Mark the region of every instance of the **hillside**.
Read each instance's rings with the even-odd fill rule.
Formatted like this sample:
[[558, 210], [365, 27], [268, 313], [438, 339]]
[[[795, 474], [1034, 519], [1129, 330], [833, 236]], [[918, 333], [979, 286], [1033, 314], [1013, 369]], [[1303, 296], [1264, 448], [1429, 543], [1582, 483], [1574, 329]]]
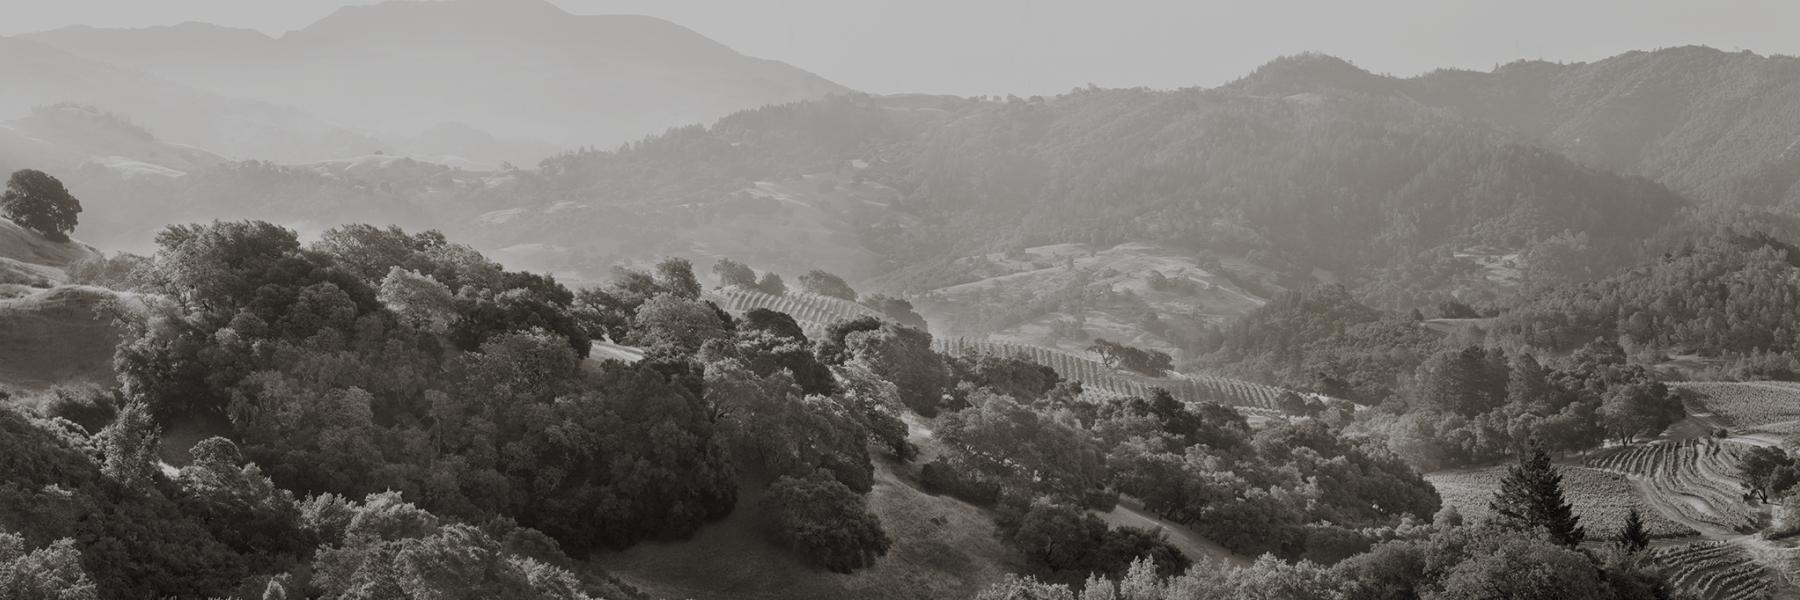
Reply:
[[1549, 147], [1586, 164], [1651, 178], [1701, 200], [1754, 205], [1790, 205], [1800, 200], [1800, 155], [1793, 142], [1800, 137], [1800, 59], [1691, 46], [1628, 53], [1593, 62], [1563, 63], [1520, 61], [1486, 72], [1443, 70], [1404, 80], [1374, 75], [1332, 57], [1304, 56], [1275, 62], [1231, 86], [1249, 93], [1279, 95], [1309, 92], [1403, 99], [1494, 124], [1524, 140]]
[[118, 334], [102, 306], [115, 299], [116, 293], [106, 289], [81, 286], [64, 286], [16, 298], [0, 294], [0, 388], [11, 387], [33, 389], [55, 384], [82, 383], [110, 384], [113, 380], [112, 349], [118, 342]]
[[[835, 575], [810, 567], [759, 536], [755, 514], [744, 510], [701, 531], [695, 538], [677, 543], [648, 543], [621, 553], [600, 556], [594, 563], [631, 584], [661, 597], [701, 600], [799, 600], [849, 598], [884, 600], [966, 597], [1024, 567], [995, 537], [993, 523], [984, 510], [948, 496], [932, 496], [920, 490], [915, 482], [894, 473], [903, 466], [882, 461], [877, 466], [875, 486], [869, 496], [870, 510], [896, 543], [873, 567], [847, 575]], [[739, 503], [751, 507], [757, 498], [748, 493]]]
[[[0, 37], [0, 79], [8, 83], [0, 89], [0, 116], [11, 118], [29, 114], [34, 107], [71, 103], [101, 107], [127, 116], [160, 138], [232, 156], [270, 160], [310, 160], [382, 148], [381, 143], [367, 136], [296, 110], [277, 97], [268, 102], [252, 101], [204, 90], [106, 62], [78, 56], [52, 46], [19, 37]], [[125, 154], [121, 150], [105, 154]]]
[[76, 240], [57, 242], [49, 240], [8, 220], [0, 219], [0, 284], [31, 284], [41, 278], [53, 282], [66, 280], [65, 268], [79, 260], [99, 255], [98, 251], [91, 246]]
[[[638, 15], [572, 15], [543, 0], [453, 0], [437, 2], [396, 1], [344, 8], [313, 24], [278, 37], [198, 23], [133, 30], [67, 28], [24, 36], [85, 57], [130, 68], [226, 96], [278, 101], [394, 139], [410, 138], [447, 124], [463, 124], [499, 137], [541, 141], [567, 148], [589, 145], [610, 146], [680, 125], [709, 121], [738, 110], [844, 92], [845, 88], [786, 64], [745, 56], [677, 24]], [[548, 155], [541, 145], [498, 145], [471, 159], [532, 164]], [[459, 150], [449, 145], [411, 149], [428, 154], [448, 154]], [[413, 140], [427, 146], [437, 141], [428, 136]]]
[[1280, 289], [1261, 280], [1273, 275], [1237, 259], [1198, 258], [1180, 250], [1133, 243], [1098, 250], [1080, 243], [1028, 248], [1012, 254], [999, 253], [963, 258], [954, 263], [981, 279], [921, 292], [912, 300], [923, 316], [943, 331], [1083, 353], [1096, 336], [1179, 355], [1183, 348], [1192, 348], [1212, 328], [1242, 316], [1264, 303], [1262, 295]]
[[178, 177], [192, 171], [226, 163], [226, 158], [201, 148], [165, 142], [125, 117], [105, 112], [97, 107], [68, 103], [34, 107], [28, 116], [0, 124], [0, 169], [7, 172], [26, 167], [72, 174], [82, 167], [109, 170], [126, 179], [145, 177]]

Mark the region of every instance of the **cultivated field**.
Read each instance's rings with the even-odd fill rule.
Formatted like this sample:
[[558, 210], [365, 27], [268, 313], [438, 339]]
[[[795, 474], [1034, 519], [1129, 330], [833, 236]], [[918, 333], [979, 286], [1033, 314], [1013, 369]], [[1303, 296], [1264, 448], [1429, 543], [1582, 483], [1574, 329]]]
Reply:
[[1703, 524], [1701, 528], [1719, 534], [1753, 532], [1758, 526], [1758, 517], [1743, 499], [1737, 472], [1738, 461], [1749, 448], [1747, 444], [1711, 439], [1697, 439], [1684, 441], [1648, 443], [1605, 450], [1590, 457], [1587, 466], [1633, 477], [1644, 485], [1652, 500], [1683, 522]]
[[[1676, 538], [1697, 535], [1695, 530], [1666, 517], [1651, 504], [1628, 478], [1620, 474], [1579, 466], [1563, 466], [1562, 471], [1566, 495], [1591, 540], [1611, 539], [1616, 537], [1629, 510], [1637, 508], [1650, 534], [1658, 538]], [[1489, 503], [1507, 471], [1506, 465], [1481, 468], [1439, 472], [1426, 475], [1426, 479], [1436, 488], [1446, 506], [1454, 506], [1470, 523], [1489, 516]]]
[[1754, 559], [1744, 547], [1730, 542], [1718, 541], [1704, 541], [1657, 548], [1653, 554], [1673, 586], [1693, 597], [1711, 600], [1738, 600], [1773, 599], [1772, 584], [1779, 575]]
[[728, 312], [739, 314], [758, 308], [764, 308], [787, 314], [797, 321], [810, 337], [818, 337], [831, 323], [868, 316], [887, 319], [882, 313], [859, 303], [832, 297], [795, 290], [790, 290], [779, 296], [752, 289], [747, 289], [733, 286], [706, 291], [706, 298]]
[[1201, 374], [1184, 374], [1176, 378], [1156, 378], [1123, 371], [1091, 359], [1039, 346], [970, 340], [965, 338], [934, 339], [934, 349], [949, 355], [986, 354], [1001, 356], [1020, 356], [1053, 369], [1065, 379], [1079, 380], [1093, 393], [1103, 396], [1143, 396], [1156, 386], [1167, 390], [1177, 398], [1189, 402], [1214, 401], [1252, 413], [1279, 415], [1277, 400], [1286, 389], [1237, 379]]
[[1713, 421], [1741, 436], [1770, 441], [1794, 440], [1800, 432], [1800, 383], [1786, 382], [1688, 382], [1677, 385], [1691, 403], [1698, 403], [1706, 407]]
[[[1231, 378], [1206, 375], [1183, 375], [1177, 378], [1160, 378], [1128, 373], [1088, 358], [1039, 346], [939, 337], [934, 339], [934, 350], [950, 355], [985, 354], [1023, 357], [1056, 370], [1063, 378], [1081, 381], [1091, 394], [1100, 397], [1147, 394], [1153, 386], [1167, 389], [1178, 398], [1191, 402], [1214, 401], [1233, 406], [1253, 415], [1275, 416], [1280, 414], [1275, 403], [1285, 389]], [[832, 322], [866, 316], [885, 318], [881, 313], [858, 303], [820, 295], [794, 291], [778, 296], [740, 287], [727, 287], [709, 291], [706, 297], [727, 311], [740, 314], [759, 307], [784, 312], [796, 319], [810, 336], [818, 336]]]

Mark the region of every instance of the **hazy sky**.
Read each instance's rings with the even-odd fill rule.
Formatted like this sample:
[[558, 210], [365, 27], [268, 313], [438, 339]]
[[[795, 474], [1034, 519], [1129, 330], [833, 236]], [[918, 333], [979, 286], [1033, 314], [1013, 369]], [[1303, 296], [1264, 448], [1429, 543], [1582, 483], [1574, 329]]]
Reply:
[[[586, 0], [552, 0], [578, 14], [635, 13], [668, 18], [751, 55], [787, 61], [854, 88], [880, 93], [1043, 94], [1063, 92], [1077, 85], [1173, 87], [1220, 84], [1280, 55], [1315, 49], [1339, 56], [1373, 71], [1407, 75], [1445, 65], [1483, 69], [1518, 58], [1589, 60], [1629, 50], [1688, 44], [1800, 55], [1800, 3], [1793, 0], [1264, 0], [1233, 2], [1205, 0]], [[342, 5], [367, 0], [0, 0], [0, 36], [80, 23], [101, 26], [144, 26], [196, 20], [279, 33], [305, 26]]]

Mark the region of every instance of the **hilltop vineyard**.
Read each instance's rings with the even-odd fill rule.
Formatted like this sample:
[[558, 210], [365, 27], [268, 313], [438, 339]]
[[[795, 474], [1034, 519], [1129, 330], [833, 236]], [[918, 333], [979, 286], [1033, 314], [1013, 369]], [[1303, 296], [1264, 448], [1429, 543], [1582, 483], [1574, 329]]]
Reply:
[[1213, 401], [1251, 413], [1279, 415], [1278, 400], [1286, 389], [1231, 378], [1208, 375], [1184, 375], [1180, 378], [1154, 378], [1123, 372], [1101, 362], [1052, 349], [1036, 346], [954, 338], [933, 340], [935, 349], [948, 355], [985, 354], [1021, 357], [1052, 368], [1065, 379], [1080, 380], [1091, 393], [1111, 396], [1146, 395], [1153, 388], [1161, 387], [1185, 402]]
[[791, 290], [779, 296], [760, 291], [738, 287], [726, 287], [708, 291], [707, 298], [729, 312], [740, 314], [758, 308], [763, 308], [787, 314], [800, 323], [810, 337], [823, 333], [824, 328], [834, 322], [868, 316], [886, 320], [885, 314], [856, 302], [795, 290]]
[[[1124, 372], [1095, 360], [1052, 349], [1029, 345], [940, 337], [933, 341], [934, 350], [948, 355], [983, 354], [1019, 356], [1054, 369], [1063, 378], [1082, 381], [1089, 393], [1098, 396], [1141, 396], [1160, 386], [1186, 402], [1212, 401], [1235, 407], [1250, 414], [1279, 415], [1278, 400], [1287, 389], [1232, 378], [1198, 374], [1183, 375], [1178, 378], [1155, 378]], [[726, 287], [707, 292], [707, 298], [729, 312], [740, 314], [753, 309], [764, 308], [788, 314], [801, 324], [809, 335], [820, 335], [831, 322], [868, 316], [886, 319], [880, 312], [858, 303], [811, 293], [791, 291], [779, 296], [740, 287]]]

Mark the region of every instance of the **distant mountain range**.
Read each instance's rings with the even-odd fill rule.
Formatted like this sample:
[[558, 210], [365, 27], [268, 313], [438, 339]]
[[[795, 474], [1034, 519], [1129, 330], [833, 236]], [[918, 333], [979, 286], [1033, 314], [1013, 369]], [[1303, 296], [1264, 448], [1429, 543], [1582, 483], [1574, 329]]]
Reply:
[[[1724, 211], [1736, 222], [1785, 223], [1740, 213], [1793, 213], [1800, 199], [1800, 60], [1695, 48], [1634, 52], [1590, 64], [1514, 63], [1489, 72], [1441, 71], [1410, 78], [1377, 76], [1329, 55], [1287, 56], [1218, 89], [1082, 90], [1054, 97], [1004, 100], [848, 93], [789, 67], [743, 57], [674, 26], [630, 17], [574, 17], [542, 3], [454, 0], [349, 9], [281, 39], [196, 25], [141, 31], [62, 30], [17, 40], [71, 65], [102, 65], [38, 43], [45, 41], [145, 67], [182, 64], [148, 76], [112, 68], [112, 79], [183, 98], [220, 98], [181, 83], [233, 71], [226, 58], [279, 66], [304, 82], [355, 54], [369, 60], [346, 68], [344, 82], [413, 70], [428, 59], [403, 49], [457, 46], [443, 31], [493, 19], [444, 63], [491, 68], [505, 57], [575, 69], [567, 52], [620, 57], [579, 68], [630, 74], [621, 64], [670, 66], [658, 73], [723, 73], [727, 64], [756, 65], [790, 83], [759, 103], [805, 88], [829, 97], [736, 112], [711, 125], [675, 128], [614, 150], [581, 150], [523, 169], [412, 151], [356, 151], [288, 165], [215, 163], [157, 125], [171, 117], [131, 115], [157, 134], [151, 144], [100, 110], [64, 106], [0, 128], [0, 166], [25, 166], [39, 143], [95, 159], [61, 170], [89, 208], [81, 235], [103, 247], [143, 250], [155, 228], [170, 221], [260, 217], [312, 233], [337, 223], [366, 222], [445, 230], [515, 267], [552, 272], [575, 283], [601, 280], [612, 265], [660, 256], [731, 257], [790, 275], [821, 267], [853, 279], [861, 289], [913, 295], [935, 319], [969, 332], [1050, 345], [1100, 333], [1146, 346], [1185, 351], [1205, 346], [1209, 328], [1282, 291], [1342, 282], [1361, 300], [1386, 308], [1506, 301], [1530, 286], [1594, 280], [1660, 253]], [[586, 120], [544, 107], [598, 91], [597, 78], [561, 88], [518, 74], [465, 70], [511, 92], [434, 100], [386, 81], [365, 83], [455, 113], [421, 118], [412, 137], [438, 146], [494, 147], [507, 141], [495, 131], [534, 131], [534, 120], [613, 128], [621, 119]], [[1027, 296], [1002, 298], [986, 291], [1026, 272], [1035, 283]], [[1191, 289], [1221, 290], [1218, 301], [1169, 302]], [[742, 80], [721, 76], [680, 80], [704, 88]], [[233, 82], [240, 94], [285, 78]], [[629, 22], [644, 25], [612, 37], [591, 34]], [[183, 33], [186, 44], [144, 42]], [[336, 91], [299, 90], [294, 102]], [[694, 103], [730, 97], [693, 93]], [[649, 102], [629, 93], [617, 102]]]
[[80, 57], [46, 44], [19, 38], [0, 38], [0, 119], [25, 117], [36, 107], [76, 103], [127, 116], [130, 120], [165, 139], [236, 157], [288, 161], [311, 160], [382, 149], [383, 142], [344, 126], [326, 122], [287, 105], [225, 96], [96, 60]]
[[1406, 80], [1374, 75], [1331, 56], [1307, 55], [1276, 60], [1227, 88], [1248, 94], [1271, 95], [1323, 92], [1392, 98], [1486, 122], [1530, 142], [1542, 144], [1579, 161], [1618, 172], [1650, 177], [1698, 200], [1754, 205], [1800, 204], [1800, 84], [1800, 59], [1691, 46], [1651, 51], [1636, 51], [1589, 63], [1515, 62], [1488, 72], [1441, 70]]
[[[738, 110], [847, 92], [844, 87], [786, 64], [746, 56], [679, 25], [644, 16], [570, 14], [543, 0], [448, 0], [431, 2], [403, 1], [347, 7], [305, 28], [274, 38], [259, 32], [198, 23], [142, 29], [67, 28], [19, 36], [82, 57], [225, 97], [277, 102], [396, 144], [401, 151], [429, 154], [459, 153], [474, 160], [530, 165], [554, 150], [588, 146], [609, 147], [678, 125], [708, 122]], [[64, 98], [137, 116], [138, 108], [95, 98]]]

